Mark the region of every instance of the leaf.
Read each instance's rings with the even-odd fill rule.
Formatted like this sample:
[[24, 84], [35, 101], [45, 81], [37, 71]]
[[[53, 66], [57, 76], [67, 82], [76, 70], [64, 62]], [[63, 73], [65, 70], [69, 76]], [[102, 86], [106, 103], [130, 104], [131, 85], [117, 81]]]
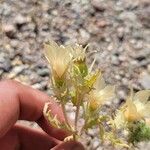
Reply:
[[89, 119], [85, 126], [85, 129], [87, 129], [91, 128], [96, 125], [98, 124], [98, 122], [96, 118], [92, 119]]
[[68, 130], [68, 127], [66, 123], [64, 122], [60, 122], [57, 117], [57, 115], [53, 116], [53, 114], [52, 114], [50, 109], [49, 111], [49, 104], [51, 103], [46, 103], [43, 110], [43, 114], [46, 119], [49, 123], [50, 124], [55, 127], [58, 128], [64, 129]]
[[86, 87], [92, 88], [97, 79], [100, 74], [101, 76], [101, 72], [99, 71], [98, 71], [93, 74], [88, 75], [85, 79], [84, 86], [85, 84], [85, 88]]
[[102, 141], [104, 140], [105, 129], [104, 128], [102, 124], [99, 124], [99, 134]]

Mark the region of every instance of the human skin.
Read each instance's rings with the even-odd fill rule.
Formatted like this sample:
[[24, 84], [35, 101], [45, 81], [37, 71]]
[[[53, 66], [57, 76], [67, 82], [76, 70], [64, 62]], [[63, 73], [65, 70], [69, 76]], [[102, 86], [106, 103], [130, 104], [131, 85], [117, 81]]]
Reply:
[[[46, 102], [50, 102], [49, 108], [54, 115], [57, 114], [59, 120], [63, 122], [64, 120], [63, 114], [61, 108], [54, 100], [44, 93], [40, 91], [34, 89], [28, 86], [23, 85], [16, 81], [8, 80], [6, 81], [1, 81], [0, 84], [0, 149], [3, 150], [17, 150], [15, 149], [22, 150], [50, 150], [48, 149], [55, 150], [84, 150], [84, 147], [78, 142], [71, 141], [69, 142], [62, 142], [65, 137], [70, 134], [66, 132], [61, 129], [57, 129], [47, 123], [46, 119], [43, 116], [43, 107]], [[35, 121], [42, 129], [35, 129], [16, 124], [17, 120]]]

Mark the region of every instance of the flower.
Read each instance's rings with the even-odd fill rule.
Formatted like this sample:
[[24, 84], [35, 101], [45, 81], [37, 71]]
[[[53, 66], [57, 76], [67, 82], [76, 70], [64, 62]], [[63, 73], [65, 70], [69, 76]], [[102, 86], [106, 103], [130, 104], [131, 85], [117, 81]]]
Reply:
[[88, 46], [87, 45], [84, 49], [82, 46], [83, 45], [76, 44], [71, 50], [74, 61], [78, 61], [76, 62], [80, 61], [78, 62], [83, 61], [84, 61], [86, 56], [85, 57], [85, 52]]
[[118, 128], [124, 125], [125, 125], [125, 123], [129, 122], [140, 121], [142, 119], [146, 119], [144, 118], [150, 117], [150, 103], [149, 99], [150, 95], [150, 90], [144, 90], [140, 91], [134, 94], [132, 90], [131, 93], [129, 97], [127, 98], [126, 103], [121, 106], [120, 110], [117, 110], [116, 116], [114, 120], [116, 125]]
[[134, 95], [135, 94], [131, 94], [131, 96], [127, 99], [126, 104], [126, 109], [124, 113], [126, 119], [130, 121], [136, 121], [149, 116], [150, 114], [150, 101], [148, 101], [148, 100], [150, 96], [150, 90], [143, 90], [138, 92]]
[[106, 101], [110, 100], [114, 97], [115, 93], [115, 86], [107, 85], [106, 87], [106, 84], [101, 74], [100, 74], [98, 78], [97, 79], [96, 83], [94, 85], [94, 89], [90, 92], [88, 96], [89, 100], [90, 108], [93, 110], [95, 110], [105, 103]]
[[53, 72], [55, 76], [61, 78], [63, 76], [67, 69], [72, 58], [71, 55], [69, 47], [59, 46], [54, 41], [50, 41], [49, 43], [44, 45], [45, 51], [45, 56], [50, 64]]

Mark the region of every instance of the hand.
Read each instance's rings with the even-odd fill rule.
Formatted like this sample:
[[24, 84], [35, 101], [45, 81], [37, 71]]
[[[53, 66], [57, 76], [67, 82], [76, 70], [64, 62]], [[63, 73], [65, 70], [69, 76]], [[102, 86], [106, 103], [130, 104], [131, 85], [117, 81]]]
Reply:
[[[50, 108], [52, 113], [57, 114], [58, 118], [63, 121], [64, 119], [62, 111], [60, 107], [51, 99], [45, 94], [37, 90], [33, 89], [30, 87], [23, 85], [18, 82], [9, 80], [10, 81], [1, 81], [0, 84], [0, 149], [3, 150], [14, 150], [18, 149], [25, 150], [50, 150], [48, 149], [55, 150], [84, 150], [83, 146], [80, 143], [71, 141], [69, 142], [62, 142], [62, 140], [69, 134], [61, 129], [57, 129], [49, 125], [45, 119], [42, 114], [44, 104], [47, 102], [51, 101], [51, 103]], [[17, 120], [21, 120], [36, 121], [40, 126], [43, 130], [39, 129], [33, 129], [23, 126], [15, 124]]]

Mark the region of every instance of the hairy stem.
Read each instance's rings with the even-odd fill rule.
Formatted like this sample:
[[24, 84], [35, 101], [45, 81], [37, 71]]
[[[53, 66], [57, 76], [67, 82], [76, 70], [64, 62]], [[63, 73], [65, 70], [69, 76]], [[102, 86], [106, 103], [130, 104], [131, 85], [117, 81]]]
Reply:
[[61, 104], [64, 117], [69, 129], [71, 129], [71, 127], [68, 120], [67, 114], [65, 109], [65, 105], [63, 101]]
[[[76, 135], [78, 131], [77, 130], [77, 126], [79, 113], [80, 108], [81, 98], [79, 95], [78, 91], [77, 89], [76, 95], [77, 107], [76, 105], [77, 110], [76, 108], [75, 119], [75, 133]], [[75, 135], [75, 139], [76, 141], [76, 137]]]

